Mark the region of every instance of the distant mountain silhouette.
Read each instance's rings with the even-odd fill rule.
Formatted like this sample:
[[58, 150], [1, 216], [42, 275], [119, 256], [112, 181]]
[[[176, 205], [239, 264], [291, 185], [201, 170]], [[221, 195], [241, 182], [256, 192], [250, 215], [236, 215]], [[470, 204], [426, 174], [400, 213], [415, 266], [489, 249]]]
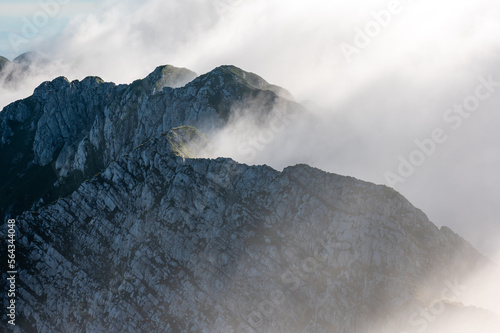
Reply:
[[50, 64], [50, 60], [35, 52], [27, 52], [16, 57], [13, 61], [9, 61], [7, 58], [0, 56], [0, 85], [13, 85], [22, 84], [23, 80], [35, 75], [44, 69], [48, 65]]

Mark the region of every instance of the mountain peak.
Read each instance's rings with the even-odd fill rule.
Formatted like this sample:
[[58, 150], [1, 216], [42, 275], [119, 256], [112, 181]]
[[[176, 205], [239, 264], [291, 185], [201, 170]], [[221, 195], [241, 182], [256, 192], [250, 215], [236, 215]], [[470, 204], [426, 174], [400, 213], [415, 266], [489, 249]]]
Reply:
[[0, 84], [5, 84], [15, 89], [18, 85], [23, 83], [28, 77], [34, 76], [44, 71], [44, 68], [50, 64], [50, 60], [35, 52], [27, 52], [18, 56], [12, 61], [10, 61], [6, 58], [0, 56], [0, 71], [2, 75]]
[[15, 58], [12, 62], [17, 64], [21, 66], [26, 69], [33, 65], [36, 66], [42, 66], [47, 65], [50, 61], [46, 58], [36, 52], [27, 52], [22, 54]]
[[154, 92], [161, 91], [164, 87], [177, 88], [182, 87], [191, 81], [198, 76], [196, 73], [188, 69], [175, 67], [171, 65], [158, 66], [146, 79], [154, 86]]
[[132, 83], [133, 88], [140, 89], [144, 89], [148, 93], [155, 94], [162, 91], [164, 87], [175, 88], [180, 88], [190, 82], [198, 76], [195, 72], [185, 68], [180, 68], [170, 65], [164, 65], [158, 67], [144, 79], [137, 80]]
[[51, 81], [44, 82], [36, 88], [33, 95], [44, 99], [48, 97], [50, 93], [59, 92], [65, 91], [66, 89], [73, 88], [77, 88], [90, 89], [105, 82], [99, 77], [95, 76], [91, 76], [87, 77], [81, 81], [77, 80], [71, 81], [67, 78], [62, 76], [56, 78]]
[[264, 79], [256, 74], [251, 72], [245, 71], [233, 65], [223, 65], [216, 68], [210, 72], [206, 74], [208, 77], [217, 76], [220, 78], [232, 79], [241, 84], [246, 85], [254, 89], [271, 91], [278, 96], [285, 98], [289, 100], [294, 101], [293, 95], [285, 89], [281, 87], [269, 83]]

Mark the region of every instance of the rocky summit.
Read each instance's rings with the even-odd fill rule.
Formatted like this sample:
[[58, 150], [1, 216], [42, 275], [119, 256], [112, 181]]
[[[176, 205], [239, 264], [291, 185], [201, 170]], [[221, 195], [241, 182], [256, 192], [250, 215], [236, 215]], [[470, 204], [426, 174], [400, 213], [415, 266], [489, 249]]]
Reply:
[[[7, 235], [8, 219], [16, 219], [16, 326], [1, 322], [2, 329], [17, 332], [337, 332], [341, 333], [404, 332], [443, 332], [440, 325], [456, 313], [496, 324], [498, 319], [484, 310], [468, 307], [458, 302], [466, 274], [491, 263], [449, 228], [437, 228], [427, 217], [393, 189], [326, 172], [304, 165], [291, 166], [280, 172], [267, 166], [248, 166], [226, 158], [208, 159], [197, 157], [211, 145], [209, 133], [225, 127], [234, 110], [251, 105], [256, 116], [264, 120], [275, 111], [297, 114], [296, 121], [307, 118], [309, 113], [283, 89], [270, 84], [257, 75], [226, 65], [200, 76], [188, 70], [163, 65], [147, 77], [127, 85], [115, 85], [94, 77], [71, 82], [62, 77], [40, 85], [31, 97], [8, 105], [0, 114], [0, 197], [3, 237]], [[422, 310], [435, 310], [438, 304], [440, 313], [422, 314]], [[6, 246], [2, 247], [2, 262], [6, 262]], [[4, 298], [2, 312], [9, 302]]]

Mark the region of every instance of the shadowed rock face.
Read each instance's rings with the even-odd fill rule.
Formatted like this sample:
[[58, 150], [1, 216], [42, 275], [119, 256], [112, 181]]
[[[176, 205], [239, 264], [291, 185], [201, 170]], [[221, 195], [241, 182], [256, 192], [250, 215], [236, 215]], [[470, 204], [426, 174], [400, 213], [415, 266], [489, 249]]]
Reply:
[[[62, 77], [44, 83], [35, 90], [33, 96], [7, 106], [0, 114], [0, 155], [7, 157], [0, 162], [0, 172], [5, 176], [0, 179], [0, 201], [3, 209], [0, 217], [4, 220], [5, 212], [13, 214], [29, 209], [41, 199], [46, 203], [71, 193], [84, 181], [102, 170], [112, 162], [144, 142], [177, 126], [190, 125], [207, 132], [220, 128], [227, 122], [233, 107], [258, 99], [256, 113], [267, 115], [278, 106], [288, 112], [304, 112], [303, 108], [295, 103], [276, 95], [272, 90], [259, 90], [242, 79], [240, 69], [237, 75], [226, 66], [220, 67], [189, 82], [196, 75], [191, 71], [170, 66], [157, 67], [146, 79], [136, 81], [129, 85], [118, 85], [107, 83], [96, 77], [89, 77], [81, 81], [70, 82]], [[262, 81], [259, 86], [271, 86], [253, 73], [252, 82]]]
[[[266, 166], [249, 166], [226, 159], [193, 159], [206, 140], [196, 128], [206, 131], [224, 126], [234, 106], [258, 97], [261, 115], [273, 112], [275, 105], [297, 112], [305, 112], [300, 106], [280, 96], [256, 76], [248, 83], [238, 69], [224, 65], [176, 90], [168, 86], [168, 78], [150, 79], [165, 72], [160, 68], [143, 80], [121, 87], [93, 78], [72, 82], [60, 78], [39, 87], [31, 98], [9, 105], [0, 115], [0, 153], [15, 162], [2, 164], [2, 190], [19, 191], [22, 200], [5, 205], [5, 211], [18, 209], [18, 255], [17, 332], [295, 332], [399, 332], [409, 324], [396, 318], [407, 318], [417, 308], [430, 306], [437, 297], [452, 311], [472, 312], [451, 302], [439, 292], [450, 283], [457, 285], [465, 274], [488, 261], [448, 228], [439, 229], [395, 190], [301, 165], [289, 167], [280, 172]], [[26, 199], [27, 188], [35, 185], [43, 171], [54, 175], [30, 200]], [[40, 200], [46, 190], [59, 199], [49, 204]]]

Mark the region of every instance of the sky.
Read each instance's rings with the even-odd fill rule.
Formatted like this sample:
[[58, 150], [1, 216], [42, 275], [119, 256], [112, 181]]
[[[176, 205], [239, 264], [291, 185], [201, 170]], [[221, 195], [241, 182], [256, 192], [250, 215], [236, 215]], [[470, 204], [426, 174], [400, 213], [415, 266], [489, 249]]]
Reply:
[[[94, 75], [118, 83], [128, 83], [153, 71], [156, 66], [167, 64], [189, 68], [201, 75], [222, 64], [231, 64], [258, 74], [270, 82], [288, 89], [298, 101], [307, 104], [322, 121], [318, 128], [292, 128], [282, 133], [274, 133], [274, 139], [256, 150], [258, 154], [250, 160], [238, 153], [238, 147], [228, 147], [224, 154], [243, 162], [259, 164], [264, 163], [279, 169], [291, 164], [306, 163], [324, 170], [394, 187], [420, 209], [438, 226], [447, 225], [491, 258], [497, 254], [500, 234], [500, 176], [498, 172], [500, 138], [499, 129], [500, 81], [500, 6], [496, 0], [461, 1], [410, 0], [296, 1], [274, 0], [193, 0], [99, 1], [65, 0], [19, 1], [6, 0], [0, 3], [0, 54], [11, 60], [25, 51], [35, 51], [52, 60], [52, 65], [15, 89], [0, 87], [0, 108], [13, 101], [30, 95], [35, 87], [42, 82], [63, 75], [72, 80]], [[228, 142], [233, 142], [234, 131], [220, 137]], [[295, 142], [284, 133], [294, 132]]]

